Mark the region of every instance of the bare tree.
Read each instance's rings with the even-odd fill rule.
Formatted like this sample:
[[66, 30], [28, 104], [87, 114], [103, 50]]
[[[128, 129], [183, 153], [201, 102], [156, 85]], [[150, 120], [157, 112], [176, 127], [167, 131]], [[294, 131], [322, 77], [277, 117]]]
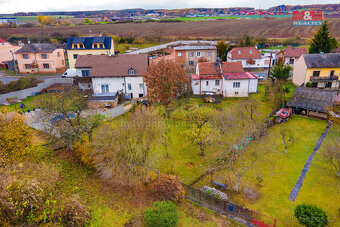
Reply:
[[153, 34], [156, 40], [156, 42], [161, 43], [165, 35], [166, 31], [166, 29], [164, 23], [163, 25], [156, 26], [151, 30], [153, 30]]
[[330, 142], [327, 143], [325, 148], [322, 154], [326, 162], [328, 162], [331, 167], [333, 168], [336, 173], [337, 177], [339, 177], [340, 179], [340, 127], [338, 126], [333, 126], [332, 132], [331, 132], [329, 136], [331, 139], [330, 138]]
[[288, 148], [294, 145], [296, 139], [294, 133], [291, 129], [285, 128], [281, 128], [279, 132], [284, 145], [285, 153], [288, 153]]

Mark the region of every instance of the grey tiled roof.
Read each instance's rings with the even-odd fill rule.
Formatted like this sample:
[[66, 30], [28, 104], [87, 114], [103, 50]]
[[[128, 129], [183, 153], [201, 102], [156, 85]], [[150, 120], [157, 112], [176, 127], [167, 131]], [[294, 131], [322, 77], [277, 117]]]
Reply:
[[306, 54], [302, 56], [304, 57], [307, 67], [308, 68], [340, 68], [340, 54], [338, 53], [327, 53], [325, 54]]
[[179, 46], [174, 48], [176, 50], [215, 50], [216, 48], [216, 46]]
[[327, 90], [318, 88], [298, 87], [295, 92], [293, 96], [289, 101], [287, 104], [288, 107], [302, 109], [309, 110], [326, 113], [328, 108], [333, 106], [338, 95], [339, 91], [331, 90]]
[[18, 53], [50, 53], [57, 49], [56, 47], [48, 43], [30, 43], [26, 44], [21, 48], [17, 51], [15, 52]]

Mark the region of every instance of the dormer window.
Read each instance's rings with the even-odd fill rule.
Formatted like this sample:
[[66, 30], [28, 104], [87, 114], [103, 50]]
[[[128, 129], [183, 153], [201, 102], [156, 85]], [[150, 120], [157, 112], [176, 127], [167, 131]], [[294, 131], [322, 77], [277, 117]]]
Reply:
[[75, 49], [79, 49], [84, 48], [84, 44], [78, 44], [74, 43], [76, 44], [72, 44], [72, 48]]
[[253, 52], [254, 51], [250, 50], [250, 54], [253, 54]]
[[129, 68], [129, 72], [128, 70], [129, 75], [135, 75], [135, 70], [131, 68], [130, 70]]
[[104, 48], [104, 44], [102, 43], [93, 43], [92, 46], [92, 48], [96, 49], [103, 48]]
[[239, 56], [241, 53], [240, 49], [238, 52]]

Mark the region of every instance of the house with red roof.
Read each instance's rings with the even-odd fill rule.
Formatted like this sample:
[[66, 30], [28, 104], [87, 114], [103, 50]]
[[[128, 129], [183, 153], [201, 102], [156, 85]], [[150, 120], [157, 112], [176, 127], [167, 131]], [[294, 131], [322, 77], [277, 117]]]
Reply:
[[300, 56], [304, 54], [308, 54], [308, 52], [306, 48], [302, 47], [299, 48], [295, 47], [290, 47], [286, 48], [278, 53], [277, 59], [279, 59], [281, 58], [284, 63], [284, 64], [288, 64], [292, 66], [294, 66], [295, 62], [300, 58]]
[[207, 93], [211, 93], [218, 94], [222, 95], [226, 97], [247, 97], [250, 93], [257, 92], [257, 84], [258, 80], [257, 76], [253, 74], [248, 72], [244, 72], [241, 62], [202, 62], [197, 64], [196, 73], [192, 75], [192, 86], [193, 94], [200, 95]]
[[243, 68], [250, 69], [265, 68], [269, 68], [269, 65], [274, 63], [270, 61], [270, 56], [265, 55], [261, 55], [260, 51], [254, 47], [236, 47], [229, 51], [229, 52], [227, 56], [227, 62], [241, 62], [243, 67]]

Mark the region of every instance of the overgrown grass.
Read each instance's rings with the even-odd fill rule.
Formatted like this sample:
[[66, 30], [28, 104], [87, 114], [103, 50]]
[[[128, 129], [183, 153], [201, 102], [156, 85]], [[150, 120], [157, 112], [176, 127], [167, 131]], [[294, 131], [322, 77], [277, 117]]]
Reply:
[[119, 43], [119, 44], [115, 46], [115, 51], [120, 51], [121, 55], [122, 54], [126, 53], [126, 51], [132, 49], [130, 48], [135, 48], [142, 49], [155, 46], [160, 45], [159, 43], [152, 43], [136, 44], [131, 44], [123, 43]]

